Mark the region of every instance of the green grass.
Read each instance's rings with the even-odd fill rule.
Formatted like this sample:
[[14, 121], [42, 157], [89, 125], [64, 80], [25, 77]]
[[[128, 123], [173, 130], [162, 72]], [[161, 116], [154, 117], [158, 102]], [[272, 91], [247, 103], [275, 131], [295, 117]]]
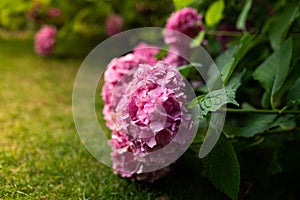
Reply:
[[103, 165], [90, 155], [81, 143], [76, 131], [73, 121], [71, 109], [72, 105], [71, 101], [73, 82], [83, 57], [75, 59], [67, 58], [42, 58], [34, 54], [32, 48], [32, 41], [23, 40], [17, 41], [0, 40], [0, 199], [159, 199], [163, 200], [172, 199], [200, 199], [225, 198], [201, 175], [201, 166], [198, 160], [194, 161], [188, 156], [183, 157], [174, 166], [173, 172], [168, 176], [152, 184], [132, 182], [113, 174], [111, 169]]

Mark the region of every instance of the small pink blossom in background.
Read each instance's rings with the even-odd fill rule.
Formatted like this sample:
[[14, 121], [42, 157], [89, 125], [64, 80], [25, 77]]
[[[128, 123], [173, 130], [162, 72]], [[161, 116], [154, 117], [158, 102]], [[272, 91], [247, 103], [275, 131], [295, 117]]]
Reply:
[[48, 9], [46, 14], [48, 17], [52, 17], [52, 18], [56, 17], [60, 17], [62, 14], [62, 13], [61, 9], [54, 7], [52, 7]]
[[[160, 62], [154, 65], [141, 64], [134, 73], [131, 80], [128, 84], [115, 110], [116, 119], [111, 141], [112, 151], [111, 155], [115, 172], [119, 174], [123, 177], [132, 178], [139, 180], [144, 180], [153, 181], [165, 175], [170, 171], [170, 167], [163, 164], [171, 160], [173, 161], [178, 158], [177, 152], [180, 148], [180, 145], [188, 143], [192, 137], [193, 131], [192, 132], [193, 122], [185, 107], [186, 101], [186, 97], [183, 92], [185, 85], [181, 76], [175, 68]], [[144, 172], [148, 168], [155, 166], [163, 166], [156, 168], [160, 170], [151, 170]], [[167, 144], [169, 148], [162, 150], [161, 149], [167, 146]], [[172, 146], [168, 145], [172, 141]]]
[[35, 3], [31, 9], [31, 10], [28, 11], [27, 16], [30, 20], [35, 21], [37, 21], [41, 19], [41, 10], [42, 4], [40, 3]]
[[[190, 8], [186, 7], [172, 14], [170, 18], [167, 21], [166, 28], [167, 30], [164, 31], [164, 36], [165, 42], [166, 44], [170, 44], [180, 42], [179, 40], [178, 42], [178, 36], [176, 33], [176, 31], [184, 34], [192, 38], [193, 38], [198, 35], [199, 32], [204, 28], [202, 20], [203, 16], [197, 12], [197, 10]], [[174, 31], [168, 31], [168, 29], [173, 30]]]
[[121, 32], [123, 28], [123, 20], [121, 16], [116, 14], [111, 14], [111, 16], [110, 14], [106, 20], [105, 25], [105, 29], [106, 33], [108, 36], [112, 36]]
[[104, 74], [104, 79], [105, 83], [102, 89], [102, 96], [104, 100], [104, 108], [103, 110], [104, 118], [106, 121], [106, 125], [112, 130], [114, 130], [114, 123], [112, 123], [115, 119], [113, 112], [116, 106], [123, 95], [124, 91], [132, 77], [132, 74], [140, 64], [152, 64], [157, 62], [157, 59], [155, 57], [158, 51], [157, 47], [149, 45], [145, 43], [139, 43], [134, 49], [133, 53], [118, 58], [114, 58], [108, 65], [106, 70]]
[[189, 44], [191, 40], [188, 39], [181, 34], [184, 34], [192, 39], [199, 34], [199, 33], [204, 27], [202, 20], [203, 16], [197, 12], [197, 10], [190, 8], [186, 7], [172, 14], [170, 18], [167, 21], [166, 28], [164, 31], [164, 40], [166, 44], [170, 44], [170, 49], [167, 55], [165, 59], [164, 57], [164, 62], [175, 67], [183, 65], [188, 64], [186, 59], [190, 57], [189, 56], [190, 51]]
[[38, 54], [43, 56], [47, 56], [51, 54], [53, 51], [55, 45], [57, 34], [57, 29], [53, 26], [48, 25], [44, 25], [41, 29], [36, 32], [35, 37], [34, 45], [35, 51]]

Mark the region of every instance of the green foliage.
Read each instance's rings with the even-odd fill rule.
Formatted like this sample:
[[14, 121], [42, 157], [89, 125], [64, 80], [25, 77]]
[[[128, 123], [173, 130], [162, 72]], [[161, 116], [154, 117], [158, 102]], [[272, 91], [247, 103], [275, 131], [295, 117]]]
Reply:
[[212, 27], [212, 26], [216, 26], [221, 20], [223, 17], [223, 13], [225, 6], [225, 4], [223, 0], [219, 0], [217, 1], [216, 1], [212, 4], [210, 6], [207, 11], [205, 15], [205, 19], [206, 25]]
[[199, 46], [203, 40], [205, 36], [205, 31], [203, 30], [201, 31], [200, 31], [198, 35], [191, 41], [190, 47], [193, 48]]
[[288, 95], [287, 99], [288, 105], [295, 105], [300, 104], [300, 80], [299, 78], [289, 92]]
[[206, 175], [211, 182], [221, 191], [228, 195], [232, 199], [238, 199], [238, 194], [240, 186], [240, 172], [239, 165], [236, 154], [232, 145], [222, 134], [219, 141], [211, 152], [206, 157], [202, 159], [203, 165], [206, 172]]
[[[119, 14], [123, 20], [123, 30], [145, 26], [162, 26], [165, 24], [166, 16], [170, 14], [173, 10], [172, 0], [163, 0], [158, 2], [154, 2], [149, 0], [139, 1], [134, 0], [121, 3], [117, 1], [109, 1], [99, 0], [101, 1], [89, 0], [85, 1], [79, 0], [67, 0], [63, 1], [55, 0], [44, 0], [34, 1], [18, 0], [14, 1], [6, 0], [0, 1], [0, 29], [11, 30], [25, 30], [34, 31], [44, 24], [51, 24], [57, 27], [59, 31], [59, 37], [69, 37], [69, 35], [80, 35], [86, 37], [103, 39], [107, 36], [105, 32], [105, 21], [110, 14]], [[52, 17], [48, 15], [49, 8], [57, 8], [62, 11], [62, 15], [57, 17]]]
[[[206, 48], [211, 51], [215, 59], [217, 67], [221, 73], [222, 84], [213, 68], [207, 70], [208, 79], [207, 84], [208, 88], [215, 89], [206, 94], [200, 93], [196, 100], [192, 101], [190, 106], [199, 103], [201, 109], [200, 118], [206, 118], [209, 122], [210, 118], [209, 112], [214, 112], [221, 108], [227, 112], [224, 132], [226, 136], [222, 137], [211, 154], [213, 158], [206, 157], [203, 161], [204, 169], [215, 165], [221, 167], [226, 160], [212, 162], [217, 156], [224, 157], [221, 152], [213, 153], [218, 149], [226, 151], [225, 145], [220, 145], [226, 138], [234, 141], [239, 153], [243, 154], [247, 149], [252, 152], [259, 152], [266, 147], [271, 153], [280, 157], [275, 159], [266, 161], [266, 168], [273, 165], [276, 172], [285, 173], [289, 169], [281, 165], [280, 161], [284, 160], [288, 163], [294, 164], [295, 159], [285, 159], [286, 153], [280, 155], [277, 151], [282, 142], [279, 138], [288, 138], [293, 142], [299, 133], [299, 114], [300, 91], [299, 44], [299, 2], [295, 1], [288, 2], [284, 0], [279, 0], [271, 4], [265, 1], [259, 2], [252, 0], [246, 0], [242, 2], [232, 1], [226, 2], [223, 9], [220, 0], [210, 4], [202, 4], [197, 8], [205, 14], [205, 37], [209, 42]], [[231, 190], [223, 188], [230, 185], [227, 181], [230, 177], [222, 179], [225, 175], [216, 170], [207, 171], [207, 175], [213, 184], [222, 191]], [[237, 198], [237, 192], [243, 198], [248, 195], [238, 188], [228, 196], [232, 198]], [[264, 179], [268, 178], [265, 172], [253, 172], [250, 167], [250, 176], [255, 175]], [[241, 156], [244, 164], [252, 162], [245, 157]], [[242, 105], [241, 108], [235, 108], [234, 105]], [[216, 41], [220, 41], [222, 50]], [[225, 88], [223, 90], [219, 89], [223, 84]], [[228, 103], [227, 108], [221, 107]], [[230, 169], [225, 170], [230, 174]], [[219, 28], [215, 27], [220, 24]]]
[[[237, 50], [234, 54], [234, 55], [226, 64], [222, 69], [221, 72], [221, 76], [225, 84], [227, 83], [230, 78], [230, 77], [237, 65], [243, 57], [253, 46], [253, 44], [251, 43], [254, 37], [255, 36], [251, 35], [246, 34], [246, 35], [242, 37], [239, 43], [238, 49]], [[230, 54], [226, 56], [231, 56]]]
[[226, 64], [232, 62], [231, 60], [234, 56], [237, 50], [238, 50], [237, 45], [235, 45], [233, 46], [222, 53], [215, 59], [217, 67], [218, 67], [220, 71], [221, 70], [225, 67]]
[[192, 65], [186, 65], [178, 67], [178, 71], [180, 72], [182, 76], [187, 77], [188, 77], [188, 76], [190, 73], [193, 67]]
[[183, 8], [188, 6], [194, 2], [196, 0], [175, 0], [173, 1], [175, 5], [177, 10], [179, 10]]
[[235, 97], [238, 88], [242, 85], [242, 78], [246, 72], [246, 70], [245, 68], [242, 72], [238, 72], [234, 74], [233, 75], [229, 81], [226, 86], [226, 88], [230, 88], [234, 95]]
[[277, 115], [275, 114], [252, 114], [248, 116], [244, 116], [243, 119], [239, 120], [235, 127], [232, 127], [233, 130], [227, 132], [227, 134], [239, 135], [243, 137], [251, 137], [257, 134], [262, 133], [270, 128], [270, 127], [272, 123], [275, 119]]
[[270, 56], [259, 66], [258, 66], [253, 75], [255, 79], [259, 81], [260, 83], [265, 89], [270, 96], [270, 101], [273, 108], [274, 108], [274, 97], [279, 90], [283, 84], [288, 74], [290, 65], [290, 62], [292, 54], [292, 41], [290, 38], [284, 42], [283, 45]]
[[199, 96], [191, 102], [190, 101], [189, 107], [191, 108], [198, 104], [200, 105], [201, 114], [199, 116], [200, 119], [204, 118], [209, 112], [214, 112], [218, 110], [228, 103], [231, 103], [238, 106], [239, 105], [235, 100], [235, 89], [233, 88], [224, 88], [226, 89], [221, 89], [212, 91], [207, 94]]
[[272, 22], [270, 26], [269, 33], [270, 42], [272, 46], [272, 48], [276, 50], [276, 49], [280, 48], [282, 41], [284, 41], [286, 35], [288, 31], [288, 30], [293, 22], [299, 15], [299, 2], [297, 3], [287, 3], [283, 10], [272, 18]]
[[23, 0], [9, 1], [5, 1], [5, 0], [0, 2], [0, 11], [1, 9], [0, 16], [0, 29], [1, 27], [9, 29], [14, 30], [21, 28], [24, 28], [26, 24], [25, 17], [23, 13], [27, 11], [28, 10], [30, 6], [30, 2]]
[[[69, 35], [96, 37], [98, 41], [105, 38], [104, 23], [109, 14], [116, 13], [123, 17], [126, 29], [147, 26], [156, 26], [163, 27], [172, 12], [187, 6], [197, 9], [204, 17], [204, 28], [189, 47], [195, 47], [203, 41], [208, 41], [204, 47], [211, 55], [221, 73], [221, 80], [212, 68], [207, 70], [208, 87], [211, 91], [204, 90], [196, 91], [198, 97], [188, 106], [200, 105], [203, 125], [199, 131], [207, 130], [211, 112], [226, 111], [224, 134], [209, 155], [201, 160], [191, 159], [204, 165], [204, 172], [213, 185], [233, 199], [251, 199], [286, 198], [297, 199], [298, 190], [291, 190], [298, 185], [299, 161], [300, 95], [300, 58], [299, 54], [300, 4], [297, 0], [277, 0], [273, 2], [253, 0], [238, 1], [234, 0], [199, 1], [191, 0], [174, 0], [174, 6], [170, 0], [156, 1], [128, 1], [66, 0], [40, 0], [39, 20], [29, 20], [28, 14], [34, 7], [35, 1], [15, 0], [17, 1], [2, 0], [0, 4], [0, 28], [12, 30], [35, 30], [45, 23], [55, 24], [59, 30], [58, 48], [66, 48], [71, 39]], [[225, 199], [216, 189], [208, 186], [202, 177], [201, 166], [191, 163], [190, 167], [195, 170], [176, 169], [176, 174], [151, 185], [132, 183], [113, 175], [111, 170], [107, 169], [93, 160], [74, 136], [76, 131], [72, 121], [70, 95], [73, 79], [80, 62], [76, 60], [43, 59], [34, 56], [31, 49], [32, 40], [25, 48], [17, 42], [7, 43], [1, 43], [0, 56], [1, 63], [0, 86], [2, 101], [0, 105], [0, 127], [1, 131], [0, 150], [0, 198], [74, 199], [72, 198], [105, 199]], [[56, 20], [50, 20], [45, 16], [49, 7], [57, 7], [63, 10], [63, 16]], [[179, 72], [189, 80], [194, 80], [195, 75], [192, 64], [178, 68]], [[80, 51], [88, 46], [88, 42], [80, 40]], [[166, 51], [161, 51], [156, 57], [161, 58], [166, 55]], [[239, 164], [243, 175], [241, 185]], [[198, 145], [203, 143], [201, 134]], [[182, 182], [187, 185], [182, 191]], [[99, 101], [96, 106], [103, 105]]]
[[244, 30], [246, 25], [247, 16], [250, 10], [252, 4], [252, 0], [246, 0], [245, 4], [244, 5], [241, 13], [240, 14], [236, 23], [236, 28], [242, 30]]

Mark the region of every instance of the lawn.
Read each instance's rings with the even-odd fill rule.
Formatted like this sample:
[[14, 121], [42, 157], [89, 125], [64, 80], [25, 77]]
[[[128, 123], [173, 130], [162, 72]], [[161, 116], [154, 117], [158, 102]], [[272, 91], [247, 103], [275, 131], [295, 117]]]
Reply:
[[77, 58], [63, 57], [43, 58], [35, 55], [32, 49], [32, 41], [24, 40], [0, 40], [0, 144], [0, 199], [159, 199], [163, 200], [170, 199], [216, 199], [224, 198], [223, 194], [216, 190], [202, 175], [200, 161], [189, 156], [184, 156], [173, 166], [174, 170], [170, 175], [152, 184], [132, 182], [113, 174], [112, 170], [98, 162], [82, 145], [75, 128], [72, 115], [72, 88], [76, 73], [84, 57], [77, 54]]

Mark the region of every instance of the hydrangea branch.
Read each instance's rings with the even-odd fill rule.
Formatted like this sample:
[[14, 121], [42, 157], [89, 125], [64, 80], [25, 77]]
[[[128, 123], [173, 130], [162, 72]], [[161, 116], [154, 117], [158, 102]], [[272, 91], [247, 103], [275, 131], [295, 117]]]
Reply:
[[300, 114], [300, 110], [282, 110], [274, 109], [276, 110], [260, 109], [239, 109], [231, 108], [227, 108], [222, 111], [225, 111], [231, 113], [253, 113], [270, 114]]
[[226, 36], [239, 37], [244, 35], [245, 33], [246, 32], [230, 31], [221, 31], [209, 30], [205, 30], [206, 34], [210, 35], [221, 36]]

